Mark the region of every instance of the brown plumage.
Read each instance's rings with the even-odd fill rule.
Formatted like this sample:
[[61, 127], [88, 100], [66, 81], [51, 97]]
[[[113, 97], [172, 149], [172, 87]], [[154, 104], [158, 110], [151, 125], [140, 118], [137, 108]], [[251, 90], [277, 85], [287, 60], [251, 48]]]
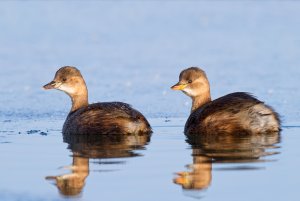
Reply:
[[60, 193], [64, 196], [71, 197], [80, 195], [83, 190], [88, 176], [90, 172], [89, 163], [89, 159], [94, 159], [92, 163], [106, 164], [100, 159], [110, 159], [114, 158], [118, 160], [113, 161], [114, 164], [122, 164], [126, 163], [126, 159], [130, 157], [138, 157], [143, 155], [138, 151], [145, 149], [145, 147], [150, 141], [151, 135], [92, 135], [94, 134], [86, 135], [64, 135], [64, 142], [68, 143], [68, 147], [72, 152], [73, 162], [71, 166], [67, 166], [66, 168], [72, 171], [61, 175], [53, 176], [47, 176], [46, 179], [54, 181], [54, 183], [57, 187]]
[[63, 129], [63, 134], [151, 134], [151, 128], [145, 117], [138, 111], [134, 109], [128, 104], [120, 102], [111, 102], [88, 104], [88, 91], [84, 80], [79, 70], [74, 67], [66, 66], [59, 69], [56, 73], [53, 81], [44, 86], [45, 89], [57, 89], [63, 91], [69, 95], [72, 101], [72, 108], [64, 124]]
[[[249, 170], [258, 168], [262, 168], [252, 164], [254, 163], [270, 161], [265, 157], [281, 153], [276, 150], [280, 141], [280, 137], [279, 133], [274, 132], [263, 135], [192, 135], [188, 136], [187, 141], [191, 146], [192, 152], [193, 163], [185, 166], [188, 167], [188, 171], [178, 172], [176, 178], [174, 178], [173, 182], [180, 185], [185, 189], [193, 189], [202, 190], [206, 189], [210, 186], [213, 179], [213, 172], [212, 170], [216, 168], [215, 163], [226, 163], [227, 165], [217, 169], [230, 170]], [[240, 164], [237, 166], [234, 164]]]
[[210, 94], [210, 88], [208, 80], [204, 71], [196, 67], [191, 67], [181, 72], [179, 78], [179, 82], [171, 88], [175, 90], [181, 90], [186, 94], [191, 97], [193, 102], [192, 106], [191, 113], [186, 123], [184, 132], [188, 135], [197, 134], [256, 134], [274, 132], [280, 132], [280, 122], [279, 115], [269, 106], [247, 93], [243, 92], [238, 92], [229, 94], [212, 101]]

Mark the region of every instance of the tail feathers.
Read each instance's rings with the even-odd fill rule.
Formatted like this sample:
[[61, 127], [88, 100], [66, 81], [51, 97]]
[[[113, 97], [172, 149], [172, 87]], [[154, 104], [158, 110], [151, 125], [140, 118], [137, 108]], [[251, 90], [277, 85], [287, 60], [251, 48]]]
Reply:
[[145, 118], [140, 118], [133, 121], [134, 120], [128, 120], [125, 125], [126, 129], [125, 129], [127, 133], [144, 134], [151, 134], [152, 132], [151, 128], [148, 122]]
[[281, 131], [280, 130], [280, 120], [279, 116], [271, 107], [266, 105], [262, 103], [261, 103], [254, 106], [250, 109], [250, 118], [251, 120], [249, 124], [250, 127], [253, 132], [258, 133], [277, 132]]

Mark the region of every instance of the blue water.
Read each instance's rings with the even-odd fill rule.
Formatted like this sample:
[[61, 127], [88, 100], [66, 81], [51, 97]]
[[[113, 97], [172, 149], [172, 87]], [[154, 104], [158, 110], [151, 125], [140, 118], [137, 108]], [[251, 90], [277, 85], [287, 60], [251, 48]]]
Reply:
[[[267, 1], [261, 2], [211, 1], [142, 1], [92, 1], [86, 2], [74, 1], [1, 1], [0, 6], [0, 142], [0, 155], [3, 160], [0, 167], [0, 200], [88, 200], [183, 200], [279, 200], [298, 200], [297, 189], [300, 179], [297, 172], [300, 152], [298, 148], [300, 119], [298, 101], [300, 97], [298, 91], [300, 39], [300, 3], [296, 1]], [[177, 82], [180, 71], [188, 66], [200, 66], [206, 71], [211, 84], [213, 99], [234, 91], [248, 91], [275, 108], [281, 114], [283, 121], [283, 130], [280, 136], [244, 139], [224, 139], [196, 146], [189, 145], [183, 134], [183, 127], [191, 106], [189, 98], [182, 94], [170, 90], [170, 86]], [[124, 141], [124, 147], [106, 147], [113, 152], [107, 155], [83, 155], [62, 139], [61, 130], [64, 120], [70, 109], [70, 100], [64, 93], [56, 91], [44, 91], [41, 87], [52, 79], [56, 70], [63, 65], [73, 65], [80, 69], [88, 85], [90, 102], [105, 101], [123, 101], [131, 104], [148, 118], [154, 131], [150, 141]], [[81, 193], [74, 197], [63, 196], [59, 191], [54, 180], [45, 180], [47, 176], [71, 175], [73, 160], [78, 159], [90, 170], [81, 172], [85, 177]], [[237, 154], [243, 157], [232, 159]]]

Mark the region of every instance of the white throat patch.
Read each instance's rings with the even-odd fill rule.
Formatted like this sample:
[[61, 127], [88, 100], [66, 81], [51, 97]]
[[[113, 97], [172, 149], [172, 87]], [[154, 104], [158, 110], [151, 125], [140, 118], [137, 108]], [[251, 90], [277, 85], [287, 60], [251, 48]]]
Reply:
[[75, 89], [72, 87], [67, 86], [63, 84], [62, 84], [57, 88], [60, 90], [65, 92], [69, 94], [74, 94], [75, 93]]
[[188, 87], [187, 87], [182, 90], [182, 91], [189, 96], [196, 96], [195, 91]]

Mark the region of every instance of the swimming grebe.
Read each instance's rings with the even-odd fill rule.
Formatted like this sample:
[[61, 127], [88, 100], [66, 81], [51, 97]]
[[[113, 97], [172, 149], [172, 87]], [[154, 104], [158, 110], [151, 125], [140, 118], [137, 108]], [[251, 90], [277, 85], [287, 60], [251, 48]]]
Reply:
[[120, 102], [108, 102], [89, 104], [88, 101], [88, 91], [84, 80], [80, 72], [76, 67], [66, 66], [58, 70], [55, 75], [54, 80], [44, 86], [44, 89], [57, 89], [63, 91], [69, 95], [72, 101], [72, 108], [64, 124], [63, 129], [63, 134], [151, 134], [151, 128], [145, 117], [138, 111], [134, 109], [128, 104]]
[[212, 101], [211, 99], [209, 82], [204, 71], [196, 67], [190, 67], [190, 68], [183, 70], [180, 74], [178, 83], [171, 87], [174, 90], [180, 90], [192, 98], [192, 106], [191, 113], [185, 125], [185, 134], [189, 135], [194, 134], [210, 134], [229, 133], [252, 134], [275, 132], [280, 132], [280, 122], [279, 115], [269, 106], [245, 92], [238, 92], [229, 94]]

